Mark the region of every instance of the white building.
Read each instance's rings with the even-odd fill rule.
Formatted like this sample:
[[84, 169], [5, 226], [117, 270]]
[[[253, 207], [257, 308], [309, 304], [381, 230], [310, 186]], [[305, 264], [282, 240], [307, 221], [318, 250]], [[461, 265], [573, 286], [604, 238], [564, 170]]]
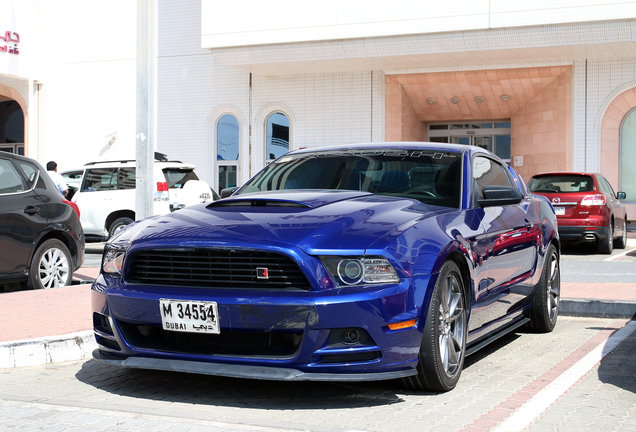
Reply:
[[[290, 149], [332, 144], [392, 140], [460, 142], [488, 147], [509, 161], [526, 178], [540, 171], [566, 170], [602, 172], [616, 190], [627, 191], [628, 217], [636, 219], [636, 28], [636, 2], [615, 0], [559, 1], [450, 0], [443, 3], [399, 0], [388, 3], [358, 0], [259, 1], [158, 0], [158, 111], [157, 149], [173, 158], [196, 164], [198, 173], [216, 188], [244, 182], [273, 156]], [[126, 0], [0, 0], [0, 35], [5, 35], [6, 52], [0, 39], [0, 148], [24, 152], [42, 162], [55, 159], [63, 171], [91, 161], [133, 158], [135, 142], [136, 1]]]

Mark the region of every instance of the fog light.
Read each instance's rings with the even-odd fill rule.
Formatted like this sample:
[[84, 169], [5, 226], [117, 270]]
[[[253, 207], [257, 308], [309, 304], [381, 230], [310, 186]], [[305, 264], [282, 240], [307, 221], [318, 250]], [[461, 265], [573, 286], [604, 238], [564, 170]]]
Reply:
[[100, 315], [100, 324], [103, 329], [108, 333], [113, 334], [113, 331], [110, 324], [108, 317], [104, 315]]
[[346, 344], [353, 344], [357, 343], [360, 339], [360, 334], [358, 330], [354, 329], [350, 329], [344, 332], [343, 333], [343, 338], [342, 342]]

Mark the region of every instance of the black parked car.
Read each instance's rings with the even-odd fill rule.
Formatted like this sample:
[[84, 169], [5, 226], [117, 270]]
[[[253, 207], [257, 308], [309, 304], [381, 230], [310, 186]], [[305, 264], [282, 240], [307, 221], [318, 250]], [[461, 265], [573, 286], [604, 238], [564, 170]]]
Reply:
[[26, 282], [30, 289], [52, 288], [70, 285], [73, 273], [83, 264], [85, 242], [76, 207], [62, 197], [53, 181], [42, 166], [32, 159], [18, 155], [0, 152], [0, 284], [12, 282]]

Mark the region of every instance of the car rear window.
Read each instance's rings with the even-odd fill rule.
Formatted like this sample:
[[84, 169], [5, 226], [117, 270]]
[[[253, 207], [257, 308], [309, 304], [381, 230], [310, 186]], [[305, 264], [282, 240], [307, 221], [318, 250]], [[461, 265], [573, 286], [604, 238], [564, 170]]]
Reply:
[[548, 176], [540, 176], [534, 177], [530, 180], [529, 185], [530, 191], [540, 193], [564, 193], [587, 192], [594, 190], [594, 184], [592, 176], [582, 175], [550, 175]]
[[178, 168], [165, 168], [162, 170], [166, 179], [169, 188], [183, 188], [186, 182], [190, 180], [199, 180], [199, 179], [192, 168]]

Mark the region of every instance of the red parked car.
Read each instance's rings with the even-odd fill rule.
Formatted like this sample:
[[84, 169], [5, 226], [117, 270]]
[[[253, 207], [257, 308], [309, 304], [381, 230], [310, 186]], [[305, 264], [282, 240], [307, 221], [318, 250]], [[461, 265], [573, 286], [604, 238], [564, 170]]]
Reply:
[[562, 241], [595, 242], [599, 253], [610, 254], [613, 250], [614, 245], [618, 248], [625, 249], [627, 234], [627, 217], [625, 208], [620, 201], [626, 198], [626, 194], [622, 192], [615, 193], [608, 181], [601, 174], [574, 172], [553, 172], [539, 174], [532, 177], [528, 183], [530, 191], [536, 194], [545, 196], [550, 200], [557, 216], [559, 234]]

